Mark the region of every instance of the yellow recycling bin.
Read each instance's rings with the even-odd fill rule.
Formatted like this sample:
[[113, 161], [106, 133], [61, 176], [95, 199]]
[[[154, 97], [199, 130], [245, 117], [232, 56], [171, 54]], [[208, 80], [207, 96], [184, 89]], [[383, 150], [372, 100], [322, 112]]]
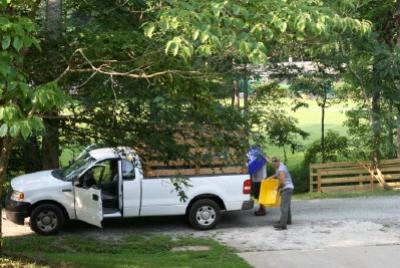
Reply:
[[260, 189], [259, 199], [258, 202], [266, 207], [279, 207], [280, 205], [280, 194], [278, 188], [279, 184], [279, 180], [274, 176], [272, 176], [262, 181]]

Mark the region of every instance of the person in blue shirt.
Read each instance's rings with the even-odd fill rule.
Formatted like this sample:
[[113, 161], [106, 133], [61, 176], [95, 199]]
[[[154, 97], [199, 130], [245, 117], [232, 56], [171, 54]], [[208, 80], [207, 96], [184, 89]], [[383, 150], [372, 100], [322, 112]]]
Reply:
[[280, 208], [281, 214], [280, 221], [273, 227], [277, 230], [287, 230], [287, 225], [292, 223], [291, 204], [291, 198], [293, 193], [294, 187], [292, 178], [287, 168], [284, 164], [280, 162], [279, 158], [273, 156], [271, 160], [272, 164], [276, 171], [275, 175], [279, 180], [279, 189], [281, 196], [281, 203]]
[[[262, 151], [261, 146], [257, 145], [253, 145], [250, 149], [247, 155], [248, 157], [249, 172], [251, 176], [252, 183], [251, 188], [251, 194], [253, 198], [258, 200], [261, 186], [261, 181], [267, 177], [267, 167], [268, 159]], [[257, 216], [261, 216], [266, 215], [266, 210], [264, 206], [260, 204], [258, 210], [253, 213]]]

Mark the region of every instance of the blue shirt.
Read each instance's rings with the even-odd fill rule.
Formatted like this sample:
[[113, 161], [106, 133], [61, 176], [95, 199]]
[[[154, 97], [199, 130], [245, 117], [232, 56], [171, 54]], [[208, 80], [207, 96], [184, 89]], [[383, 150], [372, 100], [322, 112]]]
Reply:
[[260, 182], [264, 179], [267, 178], [267, 166], [265, 163], [265, 165], [253, 174], [251, 176], [252, 181], [255, 182]]
[[280, 163], [279, 167], [276, 171], [275, 177], [279, 178], [279, 174], [280, 172], [284, 172], [285, 176], [285, 182], [282, 188], [282, 190], [287, 189], [294, 189], [293, 181], [291, 176], [286, 166], [282, 163]]

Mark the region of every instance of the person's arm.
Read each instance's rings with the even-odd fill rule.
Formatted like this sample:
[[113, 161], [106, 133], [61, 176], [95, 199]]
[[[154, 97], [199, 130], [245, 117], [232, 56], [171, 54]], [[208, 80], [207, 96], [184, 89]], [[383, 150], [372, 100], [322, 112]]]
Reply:
[[286, 180], [286, 176], [284, 172], [282, 171], [281, 170], [278, 174], [279, 184], [279, 188], [282, 188], [284, 185]]

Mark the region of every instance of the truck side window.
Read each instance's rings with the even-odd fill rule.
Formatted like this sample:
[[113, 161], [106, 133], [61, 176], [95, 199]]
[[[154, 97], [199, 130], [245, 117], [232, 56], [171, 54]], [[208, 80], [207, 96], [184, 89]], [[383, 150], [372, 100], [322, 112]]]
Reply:
[[134, 180], [135, 178], [135, 168], [132, 162], [131, 162], [127, 160], [122, 160], [122, 176], [123, 180]]

